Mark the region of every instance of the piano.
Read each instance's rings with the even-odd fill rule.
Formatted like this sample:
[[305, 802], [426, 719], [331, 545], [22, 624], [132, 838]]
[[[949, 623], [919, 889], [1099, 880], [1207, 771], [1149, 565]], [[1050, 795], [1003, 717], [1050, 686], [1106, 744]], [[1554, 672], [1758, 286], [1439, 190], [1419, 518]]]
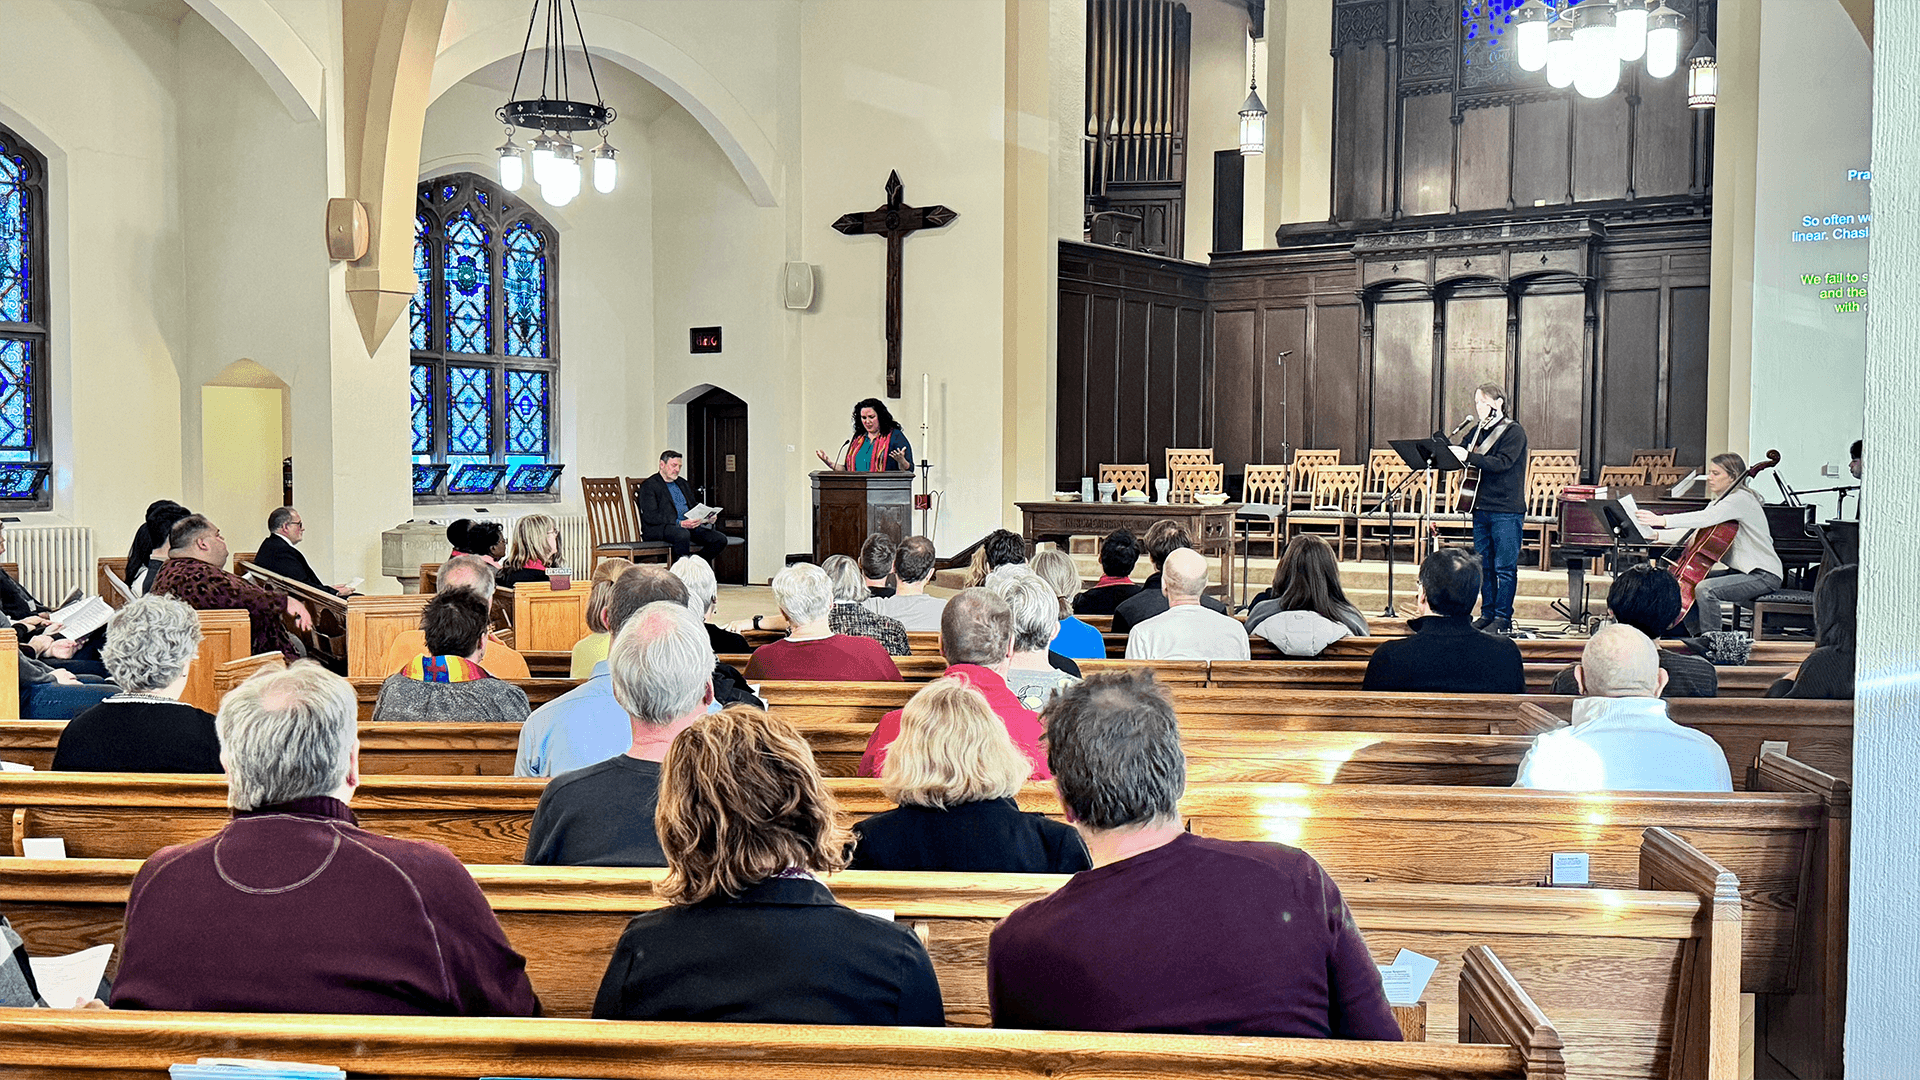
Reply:
[[[1596, 511], [1590, 508], [1584, 498], [1570, 499], [1563, 496], [1558, 507], [1558, 550], [1564, 558], [1568, 575], [1568, 612], [1577, 617], [1584, 609], [1586, 564], [1592, 558], [1604, 565], [1616, 550], [1615, 540]], [[1809, 571], [1822, 563], [1825, 552], [1815, 521], [1816, 508], [1809, 505], [1797, 506], [1767, 502], [1765, 509], [1775, 550], [1784, 567], [1783, 588], [1811, 588]], [[1612, 498], [1631, 494], [1639, 508], [1663, 515], [1678, 514], [1704, 509], [1709, 500], [1703, 496], [1672, 497], [1667, 487], [1614, 487], [1607, 489]], [[1635, 561], [1647, 558], [1651, 549], [1669, 546], [1623, 541], [1618, 545], [1622, 556]]]

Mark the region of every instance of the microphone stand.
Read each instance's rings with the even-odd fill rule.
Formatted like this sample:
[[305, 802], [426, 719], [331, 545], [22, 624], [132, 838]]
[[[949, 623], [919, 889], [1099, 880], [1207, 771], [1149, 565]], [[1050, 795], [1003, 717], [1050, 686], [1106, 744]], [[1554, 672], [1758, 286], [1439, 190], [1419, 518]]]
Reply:
[[1837, 493], [1836, 520], [1844, 520], [1844, 504], [1847, 497], [1860, 490], [1860, 485], [1837, 486], [1821, 489], [1814, 489], [1798, 491], [1797, 495], [1814, 495], [1828, 493]]
[[[1410, 471], [1384, 496], [1381, 505], [1387, 517], [1388, 531], [1385, 545], [1387, 554], [1388, 578], [1388, 595], [1383, 618], [1397, 618], [1395, 598], [1395, 542], [1394, 505], [1400, 493], [1417, 476], [1423, 476], [1427, 473]], [[1416, 535], [1416, 547], [1419, 540]]]

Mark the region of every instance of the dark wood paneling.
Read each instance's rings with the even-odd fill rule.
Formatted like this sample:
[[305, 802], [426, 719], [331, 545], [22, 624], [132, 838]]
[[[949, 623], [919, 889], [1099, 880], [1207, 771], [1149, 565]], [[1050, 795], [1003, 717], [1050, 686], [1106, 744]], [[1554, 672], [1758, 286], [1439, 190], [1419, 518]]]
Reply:
[[[1668, 344], [1670, 364], [1667, 425], [1669, 444], [1677, 448], [1676, 464], [1703, 465], [1705, 449], [1708, 352], [1709, 290], [1703, 286], [1675, 288], [1671, 291]], [[1709, 452], [1717, 453], [1725, 448], [1712, 448]]]
[[1604, 297], [1606, 334], [1601, 377], [1601, 412], [1599, 426], [1599, 464], [1622, 465], [1630, 463], [1633, 449], [1660, 445], [1656, 412], [1660, 370], [1660, 322], [1661, 292], [1657, 289], [1610, 290]]
[[1639, 103], [1634, 112], [1633, 186], [1635, 198], [1643, 198], [1686, 194], [1691, 183], [1693, 135], [1696, 113], [1685, 106], [1686, 91], [1685, 80], [1677, 75], [1665, 80], [1642, 78], [1638, 80]]
[[1087, 476], [1083, 469], [1086, 448], [1087, 406], [1085, 391], [1088, 367], [1087, 340], [1089, 298], [1085, 292], [1069, 291], [1063, 272], [1058, 293], [1056, 392], [1056, 412], [1058, 427], [1056, 443], [1056, 478]]
[[1206, 397], [1207, 378], [1205, 338], [1207, 315], [1198, 305], [1179, 308], [1176, 335], [1176, 385], [1172, 400], [1174, 435], [1171, 446], [1198, 446], [1208, 444]]
[[1244, 227], [1245, 159], [1237, 149], [1216, 151], [1213, 156], [1213, 251], [1224, 252], [1240, 251], [1243, 247]]
[[[1088, 368], [1085, 441], [1087, 449], [1087, 464], [1097, 469], [1098, 462], [1117, 460], [1117, 397], [1120, 354], [1118, 346], [1122, 300], [1116, 296], [1093, 296], [1091, 300], [1089, 323]], [[1095, 471], [1085, 471], [1080, 475], [1093, 475]]]
[[1235, 462], [1243, 468], [1252, 447], [1256, 371], [1250, 360], [1256, 353], [1257, 311], [1241, 308], [1230, 310], [1216, 310], [1212, 318], [1215, 354], [1241, 358], [1231, 365], [1215, 365], [1216, 393], [1214, 412], [1213, 446], [1217, 460], [1229, 462], [1229, 471], [1235, 471]]
[[1512, 138], [1512, 111], [1509, 105], [1465, 110], [1459, 132], [1458, 180], [1456, 190], [1459, 210], [1503, 209], [1509, 206]]
[[1577, 99], [1574, 104], [1573, 159], [1574, 194], [1576, 202], [1623, 200], [1627, 197], [1629, 109], [1624, 99], [1618, 95], [1598, 100]]
[[1344, 221], [1377, 220], [1388, 217], [1387, 148], [1395, 126], [1389, 113], [1390, 94], [1386, 48], [1378, 44], [1347, 50], [1335, 66], [1335, 101], [1337, 137], [1333, 139], [1334, 174], [1333, 205], [1335, 218]]
[[1585, 380], [1583, 357], [1584, 294], [1576, 291], [1555, 294], [1523, 293], [1519, 299], [1519, 348], [1514, 413], [1528, 433], [1531, 445], [1545, 449], [1583, 446], [1583, 391]]
[[1570, 186], [1568, 147], [1570, 102], [1564, 98], [1521, 103], [1514, 110], [1513, 198], [1517, 207], [1558, 206], [1567, 203]]
[[1401, 205], [1406, 215], [1443, 214], [1451, 211], [1454, 129], [1450, 118], [1451, 96], [1432, 94], [1404, 99], [1403, 138], [1401, 157]]
[[[1281, 444], [1284, 438], [1289, 445], [1301, 445], [1305, 422], [1305, 394], [1308, 348], [1308, 306], [1268, 307], [1264, 313], [1263, 334], [1257, 363], [1262, 385], [1260, 417], [1252, 462], [1282, 462]], [[1280, 352], [1289, 352], [1284, 367], [1279, 361]]]
[[1175, 424], [1173, 408], [1169, 406], [1177, 390], [1178, 341], [1177, 334], [1180, 307], [1158, 302], [1151, 308], [1151, 321], [1146, 339], [1148, 348], [1147, 375], [1143, 383], [1145, 391], [1141, 406], [1145, 429], [1143, 449], [1149, 460], [1154, 457], [1154, 448], [1174, 445]]
[[1148, 376], [1148, 343], [1152, 305], [1146, 299], [1130, 297], [1122, 301], [1121, 332], [1118, 338], [1119, 372], [1116, 388], [1116, 461], [1133, 462], [1147, 460], [1148, 453], [1146, 423]]
[[1366, 410], [1359, 407], [1362, 397], [1360, 342], [1360, 307], [1356, 304], [1322, 304], [1314, 312], [1313, 360], [1310, 373], [1310, 418], [1305, 431], [1293, 439], [1294, 446], [1342, 449], [1344, 460], [1355, 461], [1366, 438]]
[[[1449, 429], [1472, 411], [1474, 390], [1484, 382], [1507, 387], [1507, 298], [1502, 294], [1480, 296], [1455, 296], [1448, 299], [1445, 312], [1445, 353], [1443, 373], [1443, 405], [1436, 423], [1443, 430]], [[1422, 432], [1410, 431], [1390, 437], [1411, 437]]]
[[1430, 299], [1383, 300], [1374, 307], [1373, 360], [1371, 369], [1372, 413], [1370, 445], [1385, 445], [1390, 438], [1418, 437], [1432, 432], [1433, 303]]

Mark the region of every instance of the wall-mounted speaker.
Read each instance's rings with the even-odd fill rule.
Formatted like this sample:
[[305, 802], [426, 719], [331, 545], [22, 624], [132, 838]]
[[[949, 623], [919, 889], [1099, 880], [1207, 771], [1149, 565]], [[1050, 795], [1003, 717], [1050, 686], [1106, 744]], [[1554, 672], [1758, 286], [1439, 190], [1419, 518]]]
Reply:
[[330, 198], [327, 204], [325, 230], [329, 257], [334, 260], [353, 261], [364, 257], [369, 247], [369, 219], [365, 206], [357, 200], [346, 198]]
[[791, 310], [806, 310], [811, 306], [814, 294], [814, 273], [810, 264], [803, 262], [787, 262], [784, 267], [785, 307]]

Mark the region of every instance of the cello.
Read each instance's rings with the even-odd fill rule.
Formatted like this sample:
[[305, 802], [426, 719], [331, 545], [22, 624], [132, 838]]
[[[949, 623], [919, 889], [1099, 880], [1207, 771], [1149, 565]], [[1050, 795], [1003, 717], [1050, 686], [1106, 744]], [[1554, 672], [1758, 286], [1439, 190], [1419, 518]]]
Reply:
[[[1678, 581], [1681, 597], [1680, 612], [1673, 625], [1679, 626], [1693, 607], [1695, 588], [1727, 553], [1732, 545], [1740, 527], [1738, 522], [1729, 521], [1696, 530], [1685, 540], [1680, 556], [1667, 567]], [[1781, 456], [1777, 449], [1769, 449], [1765, 458], [1751, 466], [1735, 485], [1722, 494], [1722, 498], [1763, 471], [1779, 464]]]

